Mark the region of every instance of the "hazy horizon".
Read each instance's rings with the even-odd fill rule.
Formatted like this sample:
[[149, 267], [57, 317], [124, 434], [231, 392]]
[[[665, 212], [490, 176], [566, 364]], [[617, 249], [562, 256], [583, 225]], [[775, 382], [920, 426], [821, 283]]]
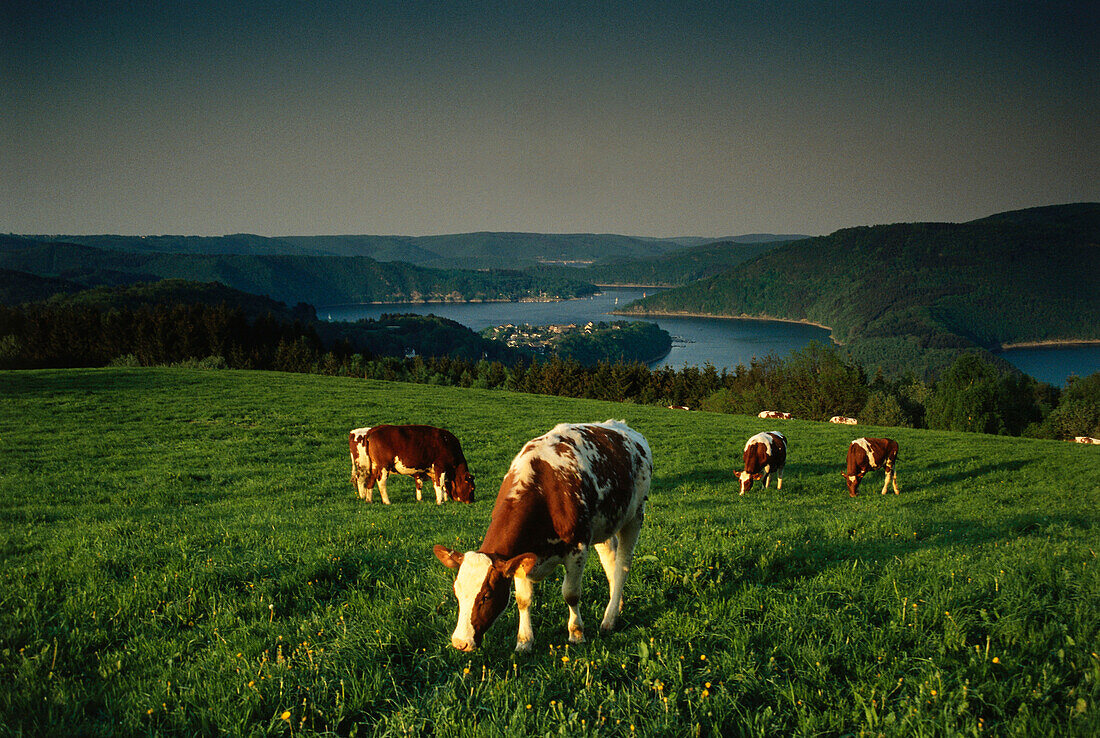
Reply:
[[771, 2], [662, 4], [357, 2], [299, 3], [58, 3], [12, 0], [0, 12], [0, 232], [28, 234], [211, 235], [438, 235], [481, 232], [583, 233], [716, 238], [758, 233], [819, 235], [847, 227], [911, 221], [963, 222], [1010, 210], [1100, 200], [1100, 7], [1094, 2], [1009, 3], [997, 2]]

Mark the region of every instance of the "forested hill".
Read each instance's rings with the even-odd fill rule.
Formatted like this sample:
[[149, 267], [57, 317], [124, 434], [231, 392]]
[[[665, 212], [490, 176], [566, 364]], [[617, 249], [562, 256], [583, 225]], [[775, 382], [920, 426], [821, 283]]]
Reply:
[[580, 279], [537, 277], [517, 271], [495, 270], [446, 270], [421, 267], [401, 262], [380, 262], [364, 257], [284, 255], [194, 254], [116, 251], [70, 243], [46, 242], [11, 236], [0, 236], [0, 268], [51, 278], [58, 278], [87, 287], [178, 279], [200, 282], [220, 282], [233, 288], [291, 304], [306, 302], [319, 306], [343, 303], [420, 301], [511, 300], [542, 296], [571, 297], [592, 294], [596, 288]]
[[582, 269], [574, 267], [544, 265], [527, 269], [530, 273], [560, 277], [578, 277], [597, 284], [606, 285], [624, 284], [669, 286], [680, 285], [726, 270], [799, 237], [774, 236], [774, 240], [757, 240], [751, 237], [698, 244], [655, 256], [597, 263]]
[[1100, 202], [1020, 210], [966, 223], [915, 223], [852, 228], [783, 245], [719, 275], [654, 295], [625, 307], [624, 313], [698, 313], [711, 315], [776, 317], [807, 320], [831, 326], [835, 339], [850, 344], [854, 354], [868, 367], [935, 367], [953, 359], [958, 350], [976, 345], [992, 350], [1009, 343], [1100, 338]]

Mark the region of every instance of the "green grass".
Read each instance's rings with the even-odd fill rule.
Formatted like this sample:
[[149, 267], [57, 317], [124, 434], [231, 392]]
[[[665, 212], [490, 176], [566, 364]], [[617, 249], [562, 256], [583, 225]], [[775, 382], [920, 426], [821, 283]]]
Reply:
[[[506, 393], [274, 373], [149, 369], [0, 372], [0, 735], [63, 734], [397, 735], [1094, 735], [1100, 732], [1100, 504], [1100, 450], [1076, 444], [901, 429], [854, 428]], [[478, 547], [505, 467], [524, 442], [560, 422], [622, 417], [648, 438], [655, 456], [655, 480], [619, 629], [604, 637], [597, 631], [608, 588], [593, 555], [582, 602], [589, 642], [568, 646], [559, 577], [542, 583], [534, 612], [535, 652], [513, 656], [518, 618], [512, 605], [472, 656], [448, 646], [456, 612], [451, 573], [435, 560], [430, 546]], [[393, 507], [365, 504], [352, 493], [346, 431], [377, 422], [422, 422], [448, 427], [461, 439], [480, 487], [475, 505], [415, 503], [411, 479], [392, 481]], [[783, 430], [791, 444], [783, 491], [755, 489], [739, 499], [732, 475], [747, 435], [774, 427]], [[881, 474], [867, 476], [858, 499], [848, 499], [841, 474], [848, 441], [865, 433], [898, 439], [900, 496], [880, 496]]]

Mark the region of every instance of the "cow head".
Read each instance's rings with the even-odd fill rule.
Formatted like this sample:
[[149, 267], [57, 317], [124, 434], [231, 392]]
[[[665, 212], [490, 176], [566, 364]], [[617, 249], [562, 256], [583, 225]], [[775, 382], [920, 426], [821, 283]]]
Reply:
[[859, 473], [850, 475], [846, 473], [841, 473], [845, 478], [850, 497], [856, 497], [859, 484], [862, 477], [862, 473]]
[[508, 559], [499, 556], [470, 551], [464, 553], [456, 552], [441, 545], [435, 545], [432, 551], [445, 566], [459, 570], [453, 585], [459, 607], [457, 624], [451, 639], [452, 646], [461, 651], [472, 651], [480, 646], [484, 634], [505, 608], [508, 602], [512, 577], [526, 577], [539, 561], [534, 553], [527, 553]]
[[746, 471], [740, 471], [735, 473], [740, 481], [740, 494], [743, 495], [751, 489], [754, 479], [758, 480], [763, 476], [760, 474], [751, 474]]
[[474, 500], [475, 484], [473, 475], [470, 473], [466, 464], [459, 464], [456, 468], [452, 479], [450, 475], [446, 476], [444, 480], [444, 490], [447, 496], [454, 500], [471, 504]]

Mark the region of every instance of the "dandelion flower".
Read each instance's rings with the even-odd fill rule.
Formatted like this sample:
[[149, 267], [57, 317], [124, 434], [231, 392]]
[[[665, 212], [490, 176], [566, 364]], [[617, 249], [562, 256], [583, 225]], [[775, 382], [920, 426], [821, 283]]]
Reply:
[[281, 718], [283, 720], [289, 721], [289, 720], [291, 716], [291, 712], [288, 710], [282, 713]]
[[564, 663], [568, 663], [570, 661], [570, 657], [566, 656], [562, 656], [560, 660]]
[[993, 657], [992, 662], [996, 664], [999, 664], [1000, 662], [998, 657]]

